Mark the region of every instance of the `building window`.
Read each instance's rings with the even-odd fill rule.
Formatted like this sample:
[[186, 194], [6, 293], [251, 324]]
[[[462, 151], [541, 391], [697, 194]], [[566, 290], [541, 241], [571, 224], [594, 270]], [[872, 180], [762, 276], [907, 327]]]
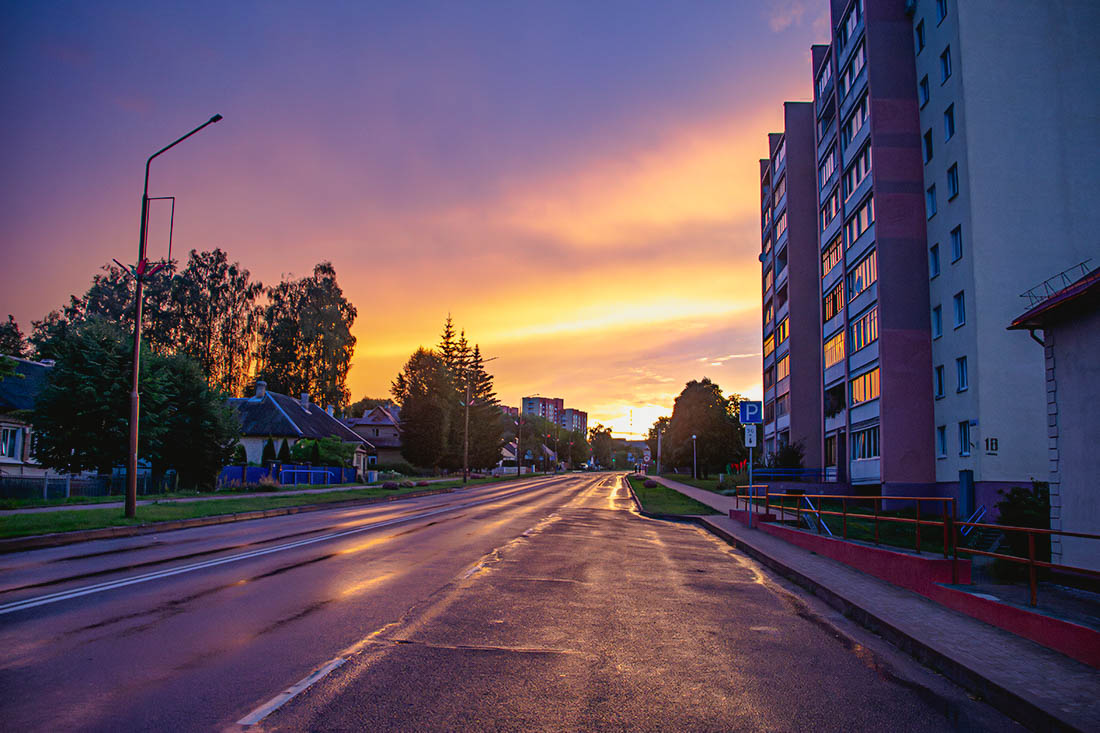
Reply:
[[789, 335], [789, 318], [784, 318], [777, 326], [775, 331], [776, 337], [776, 346], [783, 344], [787, 339]]
[[965, 420], [958, 423], [959, 453], [960, 456], [970, 456], [970, 425], [969, 420]]
[[932, 130], [930, 129], [925, 132], [923, 139], [923, 155], [925, 164], [929, 163], [933, 157], [933, 141]]
[[779, 168], [785, 160], [785, 138], [781, 143], [776, 153], [773, 163], [773, 170]]
[[938, 365], [934, 367], [934, 395], [936, 399], [944, 398], [945, 393], [945, 382], [944, 365]]
[[819, 187], [824, 188], [825, 183], [830, 179], [836, 167], [836, 148], [834, 145], [826, 154], [819, 168]]
[[841, 129], [842, 144], [847, 147], [861, 130], [868, 117], [869, 110], [867, 94], [865, 94], [855, 106], [851, 114], [845, 122]]
[[944, 112], [944, 129], [945, 141], [951, 139], [955, 133], [954, 107], [952, 103]]
[[936, 449], [938, 458], [945, 458], [947, 453], [947, 445], [946, 426], [938, 426], [936, 429]]
[[823, 232], [840, 211], [840, 204], [838, 191], [834, 191], [827, 200], [821, 212], [821, 226]]
[[851, 404], [856, 405], [873, 400], [879, 397], [879, 370], [877, 366], [876, 368], [851, 380]]
[[843, 48], [851, 39], [855, 32], [862, 17], [862, 0], [855, 0], [854, 5], [845, 17], [844, 21], [840, 25], [838, 29], [838, 38], [839, 42], [838, 47]]
[[780, 179], [776, 185], [773, 196], [773, 206], [777, 206], [784, 195], [786, 191], [786, 185], [785, 176]]
[[765, 358], [772, 354], [774, 350], [775, 343], [773, 334], [769, 334], [764, 340], [763, 345], [763, 355]]
[[945, 83], [951, 75], [952, 71], [950, 47], [948, 46], [940, 56], [941, 76], [941, 83]]
[[935, 339], [942, 336], [942, 308], [938, 305], [932, 309], [931, 316], [931, 322], [932, 338]]
[[851, 353], [856, 352], [877, 340], [878, 331], [877, 316], [877, 306], [855, 320], [851, 327]]
[[938, 243], [929, 248], [929, 273], [930, 279], [933, 279], [940, 274], [940, 266], [939, 247]]
[[842, 235], [838, 234], [828, 246], [825, 252], [822, 256], [822, 278], [824, 278], [841, 259], [843, 254]]
[[965, 312], [964, 292], [962, 290], [953, 297], [954, 317], [954, 327], [958, 328], [965, 324], [966, 319]]
[[849, 294], [848, 298], [850, 302], [877, 280], [877, 252], [873, 249], [870, 254], [858, 263], [849, 273], [847, 277]]
[[968, 390], [968, 378], [967, 357], [963, 356], [956, 359], [957, 383], [957, 392], [962, 392]]
[[919, 102], [919, 106], [922, 108], [930, 101], [930, 83], [926, 74], [920, 81], [918, 86]]
[[852, 58], [838, 77], [838, 91], [841, 98], [850, 90], [863, 67], [865, 62], [865, 46], [862, 42], [854, 53]]
[[946, 15], [947, 11], [947, 0], [936, 0], [937, 12], [937, 22], [942, 22]]
[[765, 239], [762, 250], [764, 254], [769, 254], [772, 248], [772, 243], [770, 235], [769, 237]]
[[844, 283], [843, 279], [823, 298], [823, 307], [824, 319], [826, 322], [839, 313], [844, 303]]
[[787, 214], [785, 210], [778, 217], [776, 220], [776, 227], [775, 234], [777, 241], [787, 229]]
[[776, 401], [776, 417], [781, 417], [787, 415], [790, 410], [790, 394], [786, 393], [778, 397]]
[[16, 428], [4, 428], [0, 430], [0, 457], [11, 458], [19, 458], [18, 451], [19, 435], [20, 429]]
[[764, 406], [764, 422], [769, 423], [774, 422], [775, 416], [775, 407], [774, 402], [766, 402]]
[[771, 207], [765, 207], [762, 213], [762, 223], [761, 228], [764, 229], [770, 224], [771, 220]]
[[963, 256], [963, 246], [961, 230], [961, 225], [954, 228], [950, 233], [952, 257], [952, 262], [958, 261]]
[[930, 220], [937, 212], [936, 189], [935, 184], [934, 184], [926, 190], [926, 202], [927, 216]]
[[949, 195], [949, 201], [959, 194], [959, 184], [958, 167], [956, 162], [947, 170], [947, 180]]
[[776, 368], [776, 382], [789, 376], [789, 355], [784, 355], [778, 362]]
[[851, 437], [852, 449], [852, 458], [855, 460], [861, 460], [875, 458], [879, 457], [879, 427], [876, 426], [859, 431], [853, 432]]
[[824, 344], [824, 366], [827, 368], [843, 360], [845, 355], [844, 331], [841, 330]]
[[857, 156], [846, 172], [844, 179], [844, 194], [846, 200], [852, 196], [858, 186], [863, 182], [870, 171], [871, 167], [871, 148], [868, 144]]
[[765, 325], [771, 322], [773, 317], [773, 306], [770, 300], [766, 302], [764, 309], [764, 321]]
[[920, 53], [926, 46], [925, 31], [925, 27], [923, 19], [916, 26], [915, 31], [916, 53]]
[[825, 60], [821, 73], [817, 81], [817, 89], [819, 97], [823, 97], [831, 79], [831, 75], [832, 71], [831, 66], [831, 58]]
[[873, 198], [869, 196], [847, 223], [847, 242], [849, 246], [870, 227], [874, 221], [874, 211]]
[[763, 278], [763, 290], [766, 292], [772, 287], [774, 274], [770, 266], [765, 272]]
[[824, 443], [824, 457], [825, 461], [824, 465], [828, 467], [832, 467], [837, 465], [837, 438], [835, 434], [834, 435], [826, 436]]
[[763, 385], [765, 389], [769, 389], [775, 385], [775, 372], [773, 367], [767, 367], [763, 373]]

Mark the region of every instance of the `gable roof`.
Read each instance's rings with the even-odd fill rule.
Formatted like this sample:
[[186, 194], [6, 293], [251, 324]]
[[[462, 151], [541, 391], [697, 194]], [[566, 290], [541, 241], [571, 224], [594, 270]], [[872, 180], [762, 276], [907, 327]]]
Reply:
[[330, 415], [317, 404], [310, 402], [308, 411], [303, 408], [300, 401], [285, 395], [268, 391], [263, 396], [244, 398], [232, 398], [226, 401], [236, 409], [242, 425], [242, 435], [256, 437], [271, 437], [320, 439], [331, 437], [346, 442], [361, 443], [373, 448], [370, 442], [358, 435], [340, 420]]
[[400, 428], [399, 419], [396, 414], [397, 410], [396, 406], [388, 410], [386, 406], [376, 406], [365, 413], [363, 417], [357, 418], [346, 418], [343, 423], [353, 427], [358, 426], [367, 426], [376, 427], [380, 426]]
[[16, 374], [0, 379], [0, 413], [4, 413], [19, 410], [28, 410], [33, 408], [38, 395], [46, 385], [52, 364], [31, 361], [14, 357], [0, 355], [0, 357], [12, 360], [15, 364]]

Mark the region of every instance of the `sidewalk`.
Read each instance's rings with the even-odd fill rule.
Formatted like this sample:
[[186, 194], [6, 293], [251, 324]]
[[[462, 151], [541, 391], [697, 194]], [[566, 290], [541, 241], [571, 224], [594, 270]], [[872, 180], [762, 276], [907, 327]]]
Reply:
[[813, 592], [834, 607], [963, 687], [978, 695], [999, 710], [1036, 729], [1094, 729], [1100, 715], [1100, 671], [1040, 645], [947, 608], [913, 592], [892, 585], [827, 558], [821, 557], [729, 518], [729, 510], [736, 508], [736, 499], [659, 477], [652, 478], [718, 511], [723, 515], [696, 518], [701, 525], [767, 566]]

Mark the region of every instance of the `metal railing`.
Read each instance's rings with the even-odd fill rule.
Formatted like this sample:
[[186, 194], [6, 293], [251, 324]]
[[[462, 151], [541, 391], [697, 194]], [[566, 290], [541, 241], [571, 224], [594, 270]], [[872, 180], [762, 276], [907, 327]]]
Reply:
[[[919, 555], [922, 551], [922, 537], [928, 538], [921, 528], [934, 527], [934, 534], [942, 537], [943, 558], [952, 560], [952, 583], [958, 583], [958, 554], [962, 553], [1027, 565], [1031, 607], [1037, 605], [1038, 570], [1042, 568], [1100, 579], [1100, 571], [1046, 561], [1037, 556], [1036, 537], [1062, 536], [1100, 541], [1100, 535], [1077, 532], [956, 520], [956, 500], [951, 497], [863, 496], [788, 494], [766, 494], [751, 496], [746, 492], [735, 497], [739, 505], [744, 500], [750, 513], [754, 511], [768, 514], [777, 509], [779, 522], [794, 519], [796, 527], [800, 527], [804, 513], [818, 516], [817, 533], [822, 534], [820, 515], [841, 517], [841, 540], [850, 541], [849, 520], [871, 521], [875, 546], [881, 545], [880, 523], [910, 525], [914, 528], [913, 550]], [[1028, 553], [1025, 557], [967, 547], [962, 543], [974, 529], [990, 529], [1005, 533], [1023, 533], [1027, 538]], [[882, 505], [884, 501], [911, 503], [915, 508], [915, 516], [907, 517], [883, 512]], [[849, 511], [849, 503], [871, 505], [872, 513]], [[840, 511], [824, 509], [825, 501], [840, 502]], [[817, 508], [803, 509], [802, 503], [811, 499], [819, 500]], [[971, 519], [985, 517], [983, 506]]]

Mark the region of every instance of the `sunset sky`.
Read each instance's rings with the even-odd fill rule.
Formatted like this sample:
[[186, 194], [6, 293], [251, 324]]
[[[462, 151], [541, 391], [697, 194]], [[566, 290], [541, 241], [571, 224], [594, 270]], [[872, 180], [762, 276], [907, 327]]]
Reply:
[[[358, 309], [356, 352], [349, 381], [353, 398], [387, 395], [390, 382], [413, 348], [434, 344], [448, 312], [493, 361], [499, 397], [508, 405], [533, 392], [561, 398], [624, 435], [645, 430], [690, 379], [709, 376], [729, 392], [760, 395], [758, 159], [766, 155], [766, 133], [780, 128], [783, 101], [810, 95], [809, 45], [827, 38], [825, 0], [726, 0], [722, 2], [186, 2], [46, 2], [3, 2], [0, 197], [0, 318], [12, 313], [23, 328], [86, 288], [95, 270], [112, 259], [135, 259], [145, 157], [219, 112], [225, 119], [154, 162], [149, 194], [177, 196], [174, 253], [221, 247], [265, 283], [307, 274], [319, 260], [332, 260], [345, 293]], [[153, 216], [149, 256], [163, 257], [167, 240], [167, 209]]]

